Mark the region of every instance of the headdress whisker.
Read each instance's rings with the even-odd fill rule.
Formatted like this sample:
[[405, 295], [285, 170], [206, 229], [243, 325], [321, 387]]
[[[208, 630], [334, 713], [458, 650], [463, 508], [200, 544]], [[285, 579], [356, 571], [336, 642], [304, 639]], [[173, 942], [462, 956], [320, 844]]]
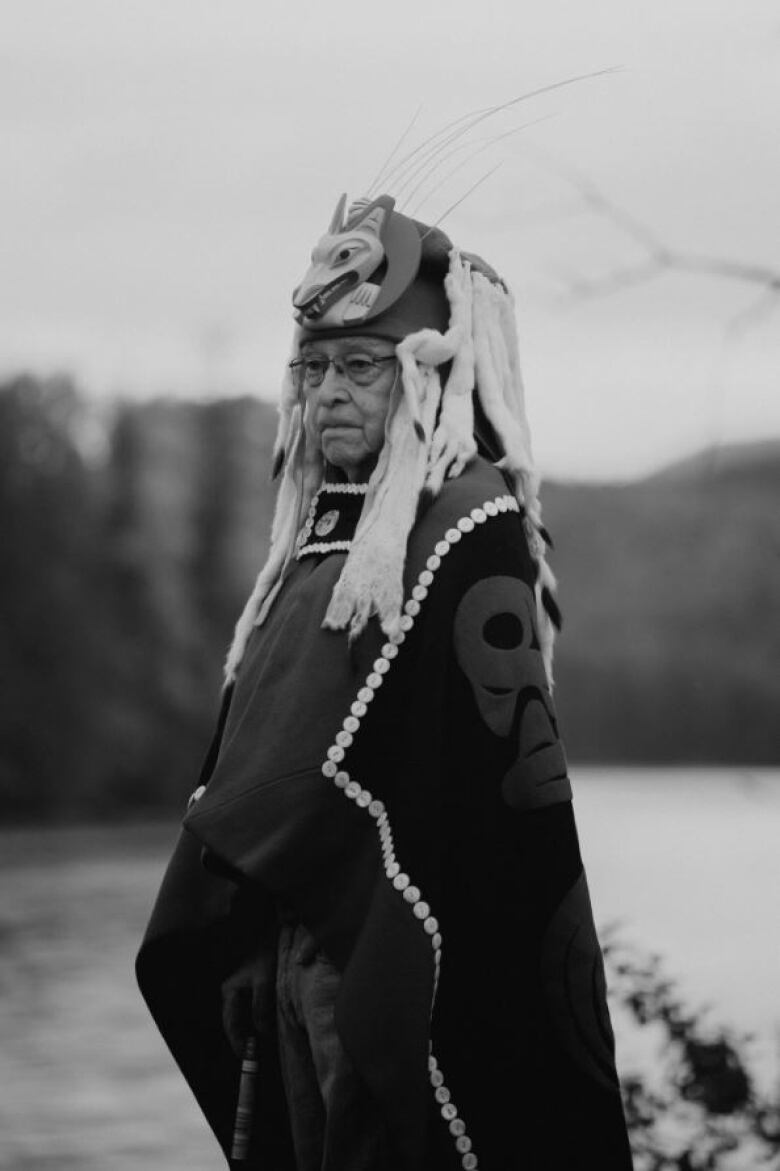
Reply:
[[540, 122], [548, 120], [552, 115], [545, 115], [539, 118], [524, 123], [500, 134], [484, 139], [478, 140], [479, 145], [475, 143], [461, 143], [456, 146], [430, 168], [405, 199], [405, 204], [408, 204], [424, 184], [429, 179], [456, 153], [471, 146], [475, 148], [462, 160], [447, 172], [422, 198], [409, 213], [414, 219], [420, 209], [437, 190], [453, 175], [480, 154], [503, 139], [511, 136]]
[[[523, 93], [507, 101], [463, 117], [450, 125], [453, 126], [467, 118], [471, 118], [469, 124], [453, 132], [444, 142], [435, 147], [428, 157], [428, 162], [451, 143], [466, 134], [482, 121], [527, 100], [580, 82], [616, 72], [616, 66], [570, 77]], [[410, 176], [407, 171], [406, 177], [401, 179], [402, 188], [408, 183]], [[414, 174], [419, 173], [420, 164], [415, 164]], [[399, 166], [404, 164], [402, 160]]]
[[399, 181], [419, 154], [426, 149], [430, 152], [436, 149], [437, 140], [449, 133], [456, 127], [467, 119], [472, 119], [484, 112], [484, 110], [478, 110], [469, 112], [451, 121], [424, 140], [416, 147], [396, 162], [394, 166], [384, 177], [385, 184], [394, 183]]
[[451, 205], [445, 211], [428, 229], [421, 238], [423, 240], [435, 229], [439, 226], [448, 215], [454, 210], [474, 191], [500, 168], [503, 164], [503, 160], [487, 172], [479, 179], [456, 201]]
[[384, 175], [401, 146], [412, 130], [423, 108], [423, 103], [419, 104], [412, 118], [397, 141], [395, 145], [366, 190], [365, 195], [369, 196], [374, 189], [381, 181]]

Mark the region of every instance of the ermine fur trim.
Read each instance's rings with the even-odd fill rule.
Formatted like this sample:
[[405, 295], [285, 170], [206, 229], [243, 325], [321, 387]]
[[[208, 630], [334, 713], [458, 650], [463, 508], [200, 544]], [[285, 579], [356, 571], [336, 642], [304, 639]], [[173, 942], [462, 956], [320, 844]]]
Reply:
[[283, 380], [279, 404], [279, 418], [272, 459], [272, 479], [276, 478], [283, 466], [287, 455], [293, 424], [293, 414], [299, 402], [299, 391], [294, 373], [289, 363], [299, 356], [300, 340], [302, 329], [296, 324], [291, 346], [290, 355]]
[[439, 493], [445, 477], [454, 478], [459, 476], [476, 453], [477, 447], [474, 437], [474, 416], [472, 394], [475, 382], [474, 351], [472, 333], [472, 290], [470, 265], [463, 261], [458, 251], [454, 248], [450, 256], [450, 269], [445, 279], [445, 288], [451, 308], [450, 327], [446, 336], [451, 342], [453, 364], [444, 390], [439, 421], [432, 439], [426, 487], [434, 496]]

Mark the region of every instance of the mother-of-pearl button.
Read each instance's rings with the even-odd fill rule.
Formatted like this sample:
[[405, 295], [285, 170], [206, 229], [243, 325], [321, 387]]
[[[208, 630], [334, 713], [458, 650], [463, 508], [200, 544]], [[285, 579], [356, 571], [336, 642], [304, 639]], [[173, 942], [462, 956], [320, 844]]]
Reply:
[[357, 781], [350, 781], [346, 787], [345, 792], [346, 796], [353, 800], [361, 792], [361, 787]]
[[345, 771], [338, 771], [335, 775], [334, 782], [338, 788], [345, 788], [349, 782], [349, 774]]
[[435, 546], [435, 552], [440, 558], [446, 555], [449, 551], [450, 546], [447, 540], [439, 541]]
[[325, 777], [334, 778], [338, 771], [337, 764], [332, 758], [323, 763], [321, 771]]
[[352, 715], [345, 718], [343, 728], [350, 733], [355, 733], [359, 728], [360, 724], [359, 720], [356, 716]]
[[459, 529], [455, 528], [452, 528], [446, 531], [445, 536], [446, 540], [451, 544], [454, 544], [461, 540], [462, 535]]
[[393, 882], [394, 888], [402, 892], [409, 884], [410, 880], [408, 875], [404, 873], [399, 873], [394, 877]]
[[416, 903], [420, 898], [420, 890], [416, 886], [410, 885], [403, 891], [403, 896], [406, 901], [410, 903]]

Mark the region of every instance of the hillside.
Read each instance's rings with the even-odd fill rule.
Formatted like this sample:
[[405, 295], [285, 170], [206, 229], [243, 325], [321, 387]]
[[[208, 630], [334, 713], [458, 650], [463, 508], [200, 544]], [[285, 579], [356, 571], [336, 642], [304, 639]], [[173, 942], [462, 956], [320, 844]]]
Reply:
[[777, 587], [780, 564], [780, 442], [707, 452], [637, 483], [599, 486], [547, 484], [544, 494], [545, 514], [557, 545], [554, 560], [566, 623], [558, 654], [558, 702], [572, 755], [582, 759], [776, 762], [780, 756], [776, 711], [780, 710], [780, 679], [776, 668], [780, 646], [780, 593]]

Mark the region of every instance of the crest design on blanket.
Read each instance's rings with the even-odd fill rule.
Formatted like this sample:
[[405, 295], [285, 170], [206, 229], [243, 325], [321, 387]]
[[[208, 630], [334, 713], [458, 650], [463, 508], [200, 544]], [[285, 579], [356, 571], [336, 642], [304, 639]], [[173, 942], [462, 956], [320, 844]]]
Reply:
[[587, 1075], [606, 1089], [614, 1092], [618, 1090], [614, 1062], [614, 1038], [606, 1004], [606, 985], [603, 960], [595, 930], [586, 877], [583, 872], [561, 901], [547, 929], [542, 948], [541, 971], [547, 1005], [561, 1045]]
[[530, 587], [518, 577], [495, 576], [478, 581], [463, 597], [455, 617], [454, 640], [457, 659], [472, 688], [476, 705], [485, 724], [496, 736], [507, 737], [514, 733], [517, 738], [518, 758], [503, 778], [502, 792], [507, 804], [520, 811], [572, 799], [564, 753], [558, 737], [556, 720], [536, 628], [536, 603]]

